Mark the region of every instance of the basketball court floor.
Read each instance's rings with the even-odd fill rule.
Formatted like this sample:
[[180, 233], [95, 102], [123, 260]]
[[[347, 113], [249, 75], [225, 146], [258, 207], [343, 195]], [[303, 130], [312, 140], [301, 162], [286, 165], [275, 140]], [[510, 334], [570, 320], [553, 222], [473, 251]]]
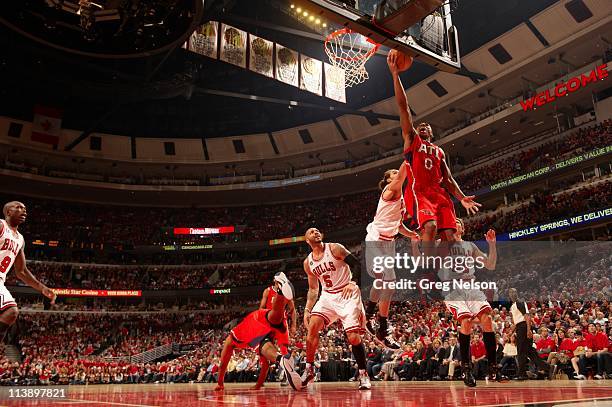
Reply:
[[66, 400], [27, 400], [17, 401], [1, 400], [0, 405], [17, 406], [128, 406], [134, 407], [153, 406], [175, 406], [179, 407], [200, 406], [293, 406], [297, 407], [370, 406], [494, 406], [612, 406], [612, 380], [596, 381], [579, 381], [557, 380], [553, 381], [541, 381], [498, 383], [479, 382], [477, 388], [467, 388], [460, 382], [375, 382], [371, 391], [357, 391], [355, 383], [317, 383], [305, 390], [297, 392], [287, 387], [281, 387], [277, 384], [268, 384], [259, 391], [250, 390], [251, 384], [227, 384], [223, 393], [213, 391], [214, 384], [98, 385], [69, 387]]

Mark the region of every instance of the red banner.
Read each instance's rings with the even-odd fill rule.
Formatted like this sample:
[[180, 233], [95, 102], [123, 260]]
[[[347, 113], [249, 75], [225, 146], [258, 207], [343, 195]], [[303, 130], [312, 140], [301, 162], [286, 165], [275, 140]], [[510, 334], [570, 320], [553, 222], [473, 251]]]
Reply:
[[59, 296], [80, 297], [140, 297], [143, 293], [139, 290], [107, 290], [85, 289], [59, 288], [52, 288], [52, 290], [55, 294]]
[[174, 235], [204, 235], [223, 234], [234, 233], [235, 230], [235, 226], [223, 226], [221, 227], [205, 227], [183, 228], [174, 228]]

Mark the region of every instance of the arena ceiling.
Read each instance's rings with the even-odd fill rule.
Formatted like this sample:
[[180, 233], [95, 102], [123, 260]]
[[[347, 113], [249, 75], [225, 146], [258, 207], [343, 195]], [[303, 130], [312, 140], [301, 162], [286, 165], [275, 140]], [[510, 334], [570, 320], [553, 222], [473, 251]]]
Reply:
[[[36, 103], [64, 108], [63, 127], [78, 129], [92, 129], [99, 132], [148, 137], [215, 137], [273, 131], [331, 118], [339, 113], [317, 108], [289, 108], [286, 104], [261, 102], [220, 95], [213, 95], [205, 90], [233, 92], [237, 94], [263, 96], [280, 100], [297, 100], [328, 108], [332, 102], [221, 62], [189, 54], [177, 46], [191, 23], [188, 17], [197, 15], [194, 1], [162, 0], [116, 2], [123, 4], [144, 4], [155, 10], [191, 9], [192, 13], [174, 15], [173, 30], [151, 32], [149, 43], [142, 43], [133, 33], [139, 27], [131, 26], [131, 33], [122, 33], [118, 40], [105, 35], [79, 42], [74, 33], [63, 35], [57, 27], [64, 28], [70, 21], [58, 21], [57, 10], [42, 6], [54, 1], [30, 0], [3, 7], [0, 15], [4, 21], [12, 21], [12, 26], [0, 25], [0, 43], [3, 49], [0, 59], [1, 93], [0, 114], [27, 120], [32, 120], [32, 108]], [[314, 30], [298, 22], [282, 10], [284, 0], [214, 0], [205, 4], [200, 21], [218, 19], [279, 43], [290, 44], [297, 50], [325, 60], [322, 43]], [[556, 2], [552, 0], [532, 2], [519, 1], [462, 0], [452, 19], [460, 32], [461, 53], [465, 55]], [[357, 109], [390, 97], [392, 92], [383, 55], [376, 55], [368, 67], [373, 78], [361, 86], [348, 89], [346, 108]], [[418, 64], [403, 77], [406, 87], [416, 83], [435, 72], [429, 66]], [[38, 19], [24, 18], [24, 9], [36, 6]], [[122, 45], [121, 52], [130, 55], [128, 44], [135, 44], [130, 56], [118, 55], [112, 41]], [[54, 44], [44, 43], [41, 39], [53, 40]], [[97, 49], [102, 55], [91, 55]], [[20, 22], [20, 31], [13, 27]]]

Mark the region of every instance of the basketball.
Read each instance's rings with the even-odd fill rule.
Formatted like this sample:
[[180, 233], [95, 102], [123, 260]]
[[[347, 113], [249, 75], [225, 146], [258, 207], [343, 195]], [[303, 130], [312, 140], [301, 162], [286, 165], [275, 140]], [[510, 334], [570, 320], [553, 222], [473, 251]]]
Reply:
[[395, 50], [391, 50], [389, 54], [393, 53], [397, 55], [396, 60], [397, 67], [400, 72], [409, 69], [412, 64], [413, 60], [413, 57], [407, 55], [399, 51]]

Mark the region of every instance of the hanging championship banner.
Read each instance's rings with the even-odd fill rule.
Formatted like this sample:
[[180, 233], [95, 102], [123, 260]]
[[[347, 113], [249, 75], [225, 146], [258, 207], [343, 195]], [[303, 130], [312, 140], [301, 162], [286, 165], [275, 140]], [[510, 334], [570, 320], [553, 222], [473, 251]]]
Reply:
[[344, 103], [346, 103], [345, 80], [345, 73], [344, 69], [325, 63], [324, 62], [325, 84], [325, 97]]
[[192, 52], [212, 58], [217, 59], [218, 55], [217, 53], [218, 49], [217, 47], [218, 41], [218, 31], [219, 23], [215, 21], [209, 21], [201, 26], [192, 33], [187, 43], [187, 50], [192, 51]]
[[250, 52], [249, 63], [249, 69], [253, 71], [271, 78], [274, 76], [273, 65], [273, 42], [264, 39], [251, 34], [249, 34], [249, 47]]
[[283, 46], [276, 43], [276, 79], [289, 85], [298, 86], [298, 53]]
[[322, 95], [322, 62], [304, 55], [300, 55], [301, 65], [300, 88], [316, 94], [320, 96]]
[[221, 42], [220, 59], [231, 64], [246, 68], [246, 53], [247, 33], [243, 31], [228, 25], [222, 24], [221, 35]]

